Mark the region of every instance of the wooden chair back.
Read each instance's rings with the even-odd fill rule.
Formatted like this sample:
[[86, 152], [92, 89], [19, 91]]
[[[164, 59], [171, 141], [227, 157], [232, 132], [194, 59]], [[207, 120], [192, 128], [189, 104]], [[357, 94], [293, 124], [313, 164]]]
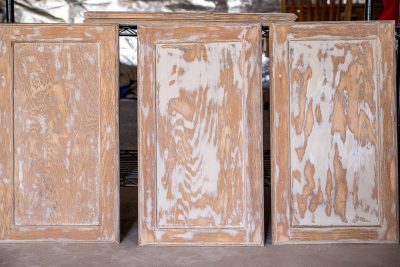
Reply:
[[329, 4], [327, 0], [281, 0], [281, 7], [283, 13], [295, 13], [298, 17], [297, 21], [344, 21], [351, 20], [352, 12], [353, 0], [347, 0], [345, 4], [343, 0], [329, 0]]

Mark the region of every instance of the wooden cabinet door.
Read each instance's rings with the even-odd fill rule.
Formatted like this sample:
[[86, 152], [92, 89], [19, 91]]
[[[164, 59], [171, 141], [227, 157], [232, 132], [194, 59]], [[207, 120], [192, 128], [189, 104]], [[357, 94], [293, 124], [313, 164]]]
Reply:
[[397, 161], [397, 153], [395, 107], [394, 24], [389, 22], [353, 23], [313, 23], [275, 24], [271, 26], [272, 68], [272, 135], [273, 243], [358, 242], [398, 242]]
[[243, 26], [234, 24], [228, 25], [212, 25], [199, 25], [140, 27], [138, 32], [139, 50], [138, 83], [139, 115], [139, 240], [141, 244], [250, 245], [263, 245], [262, 122], [260, 25], [255, 24]]
[[0, 29], [0, 224], [0, 240], [19, 240], [114, 241], [118, 240], [118, 193], [117, 92], [117, 64], [118, 48], [116, 27], [79, 26], [61, 25], [2, 25]]

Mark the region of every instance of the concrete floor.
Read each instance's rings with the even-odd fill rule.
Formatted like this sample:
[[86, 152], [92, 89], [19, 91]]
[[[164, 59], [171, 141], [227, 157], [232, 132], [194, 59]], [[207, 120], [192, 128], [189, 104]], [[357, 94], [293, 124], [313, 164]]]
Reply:
[[[45, 243], [13, 244], [0, 244], [0, 266], [176, 266], [188, 266], [192, 267], [199, 266], [225, 266], [230, 267], [241, 266], [245, 267], [258, 266], [358, 266], [400, 266], [400, 245], [374, 245], [370, 244], [356, 245], [352, 244], [330, 245], [295, 245], [271, 246], [270, 235], [268, 235], [266, 247], [138, 247], [137, 242], [137, 188], [130, 188], [122, 187], [121, 192], [121, 226], [122, 242], [118, 244], [103, 244]], [[269, 203], [269, 193], [266, 189], [266, 203]], [[265, 214], [269, 214], [268, 208]], [[272, 232], [268, 228], [268, 233]]]
[[[239, 267], [264, 266], [364, 266], [400, 266], [400, 245], [355, 245], [351, 244], [333, 245], [298, 245], [272, 246], [270, 235], [271, 231], [268, 223], [270, 211], [270, 196], [269, 191], [265, 189], [265, 206], [267, 237], [265, 247], [138, 247], [137, 242], [137, 188], [122, 187], [120, 192], [121, 198], [121, 230], [122, 242], [118, 244], [33, 243], [23, 244], [0, 244], [0, 266], [152, 266], [205, 266], [209, 267], [216, 266]], [[120, 109], [121, 113], [121, 127], [120, 131], [121, 149], [135, 149], [137, 141], [136, 134], [135, 101], [121, 101]], [[268, 140], [268, 128], [264, 127], [266, 137], [264, 141]], [[265, 142], [263, 146], [269, 146]]]

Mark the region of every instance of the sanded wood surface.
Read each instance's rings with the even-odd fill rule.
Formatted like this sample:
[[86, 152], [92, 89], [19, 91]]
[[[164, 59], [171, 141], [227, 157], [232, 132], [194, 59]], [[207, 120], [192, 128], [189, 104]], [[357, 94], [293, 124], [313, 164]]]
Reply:
[[116, 27], [79, 26], [61, 25], [8, 25], [0, 27], [0, 66], [1, 79], [0, 118], [2, 128], [0, 132], [0, 240], [21, 240], [118, 241], [118, 191], [117, 84], [117, 60], [118, 56]]
[[141, 244], [241, 245], [263, 245], [263, 207], [262, 142], [261, 54], [260, 40], [261, 36], [259, 24], [244, 26], [230, 26], [224, 25], [206, 26], [140, 27], [138, 32], [139, 48], [139, 193], [139, 239]]
[[224, 13], [202, 12], [160, 12], [156, 13], [142, 12], [85, 12], [85, 23], [114, 23], [123, 24], [146, 25], [178, 24], [209, 23], [259, 23], [266, 26], [275, 21], [292, 21], [296, 20], [297, 16], [290, 13]]
[[393, 23], [375, 23], [305, 24], [274, 24], [271, 29], [272, 57], [272, 133], [273, 243], [320, 242], [398, 242], [397, 158], [395, 116], [394, 57]]

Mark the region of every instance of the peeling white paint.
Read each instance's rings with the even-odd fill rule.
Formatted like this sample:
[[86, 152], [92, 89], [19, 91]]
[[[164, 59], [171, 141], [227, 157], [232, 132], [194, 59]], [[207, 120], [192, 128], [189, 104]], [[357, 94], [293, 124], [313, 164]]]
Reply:
[[11, 179], [4, 178], [3, 181], [4, 184], [7, 185], [11, 185], [11, 181], [12, 183]]
[[18, 163], [18, 184], [19, 190], [23, 191], [24, 187], [23, 186], [23, 177], [24, 179], [23, 170], [23, 163], [24, 162], [20, 161]]
[[69, 131], [73, 129], [74, 123], [75, 120], [74, 115], [70, 114], [69, 116], [68, 114], [66, 125], [66, 127]]
[[194, 232], [188, 232], [190, 231], [182, 233], [175, 235], [178, 237], [189, 240], [192, 240], [194, 236], [193, 233]]
[[[324, 41], [317, 41], [291, 41], [289, 47], [292, 64], [289, 69], [297, 69], [304, 73], [309, 66], [312, 70], [312, 76], [307, 85], [307, 93], [304, 113], [306, 114], [311, 99], [314, 122], [303, 159], [299, 159], [296, 150], [305, 144], [304, 125], [301, 134], [297, 135], [291, 119], [290, 126], [291, 170], [297, 170], [302, 173], [301, 182], [292, 178], [292, 197], [302, 193], [307, 182], [303, 172], [306, 162], [310, 161], [315, 167], [314, 180], [315, 184], [314, 193], [316, 194], [320, 181], [324, 202], [312, 213], [307, 209], [304, 217], [300, 216], [296, 199], [292, 200], [293, 216], [299, 225], [378, 225], [380, 220], [380, 207], [377, 199], [371, 199], [373, 189], [376, 185], [375, 177], [377, 176], [377, 152], [375, 146], [370, 143], [363, 145], [356, 140], [352, 132], [346, 127], [345, 139], [343, 143], [339, 132], [332, 134], [333, 98], [342, 74], [347, 72], [351, 64], [355, 62], [354, 54], [336, 46], [337, 42], [332, 40]], [[335, 175], [333, 161], [336, 145], [338, 149], [341, 163], [346, 172], [347, 190], [348, 188], [346, 207], [346, 223], [335, 213], [333, 208], [335, 195]], [[290, 89], [290, 119], [300, 114], [300, 100], [299, 89], [300, 85], [293, 80]], [[325, 211], [327, 197], [325, 192], [328, 168], [332, 173], [332, 212], [329, 217]], [[366, 113], [371, 124], [376, 126], [376, 116], [371, 111], [372, 107], [363, 102], [359, 102], [357, 109]], [[352, 194], [354, 179], [357, 174], [359, 178], [358, 195], [360, 203], [358, 207], [354, 207]], [[357, 47], [363, 52], [362, 45], [375, 46], [374, 40], [346, 40], [346, 44], [350, 44]], [[315, 117], [315, 108], [319, 105], [323, 123], [317, 124]], [[338, 58], [343, 60], [338, 66], [337, 72], [334, 72], [333, 59]], [[317, 53], [321, 51], [327, 55], [319, 60]], [[345, 90], [356, 90], [356, 88], [345, 88], [344, 98], [348, 98]], [[363, 218], [367, 221], [358, 221], [359, 217]], [[296, 65], [301, 58], [302, 65]], [[376, 78], [373, 86], [377, 88]], [[308, 199], [307, 207], [310, 203], [311, 199]], [[377, 71], [375, 64], [373, 72]], [[375, 102], [375, 110], [377, 110], [377, 103]], [[378, 62], [375, 57], [373, 62]]]
[[274, 115], [274, 124], [275, 128], [279, 128], [280, 122], [280, 114], [279, 112], [275, 112]]
[[76, 90], [74, 91], [75, 93], [75, 100], [78, 101], [80, 100], [80, 96], [81, 96], [80, 90]]
[[[157, 100], [158, 108], [161, 114], [167, 114], [167, 110], [169, 101], [175, 98], [179, 97], [181, 88], [184, 88], [187, 92], [192, 92], [201, 88], [209, 88], [207, 99], [213, 101], [218, 101], [219, 106], [222, 104], [224, 91], [219, 85], [220, 77], [220, 71], [227, 62], [228, 58], [232, 60], [232, 64], [234, 72], [233, 79], [236, 84], [241, 85], [243, 81], [239, 68], [238, 68], [241, 57], [240, 53], [241, 49], [241, 42], [223, 42], [221, 43], [210, 43], [204, 44], [206, 51], [207, 61], [195, 58], [193, 62], [186, 62], [184, 58], [184, 51], [164, 44], [157, 45], [156, 53], [159, 60], [156, 65], [156, 79], [159, 84], [163, 86], [163, 89], [156, 92], [158, 93]], [[177, 67], [173, 74], [173, 63]], [[184, 72], [180, 74], [180, 68]], [[192, 45], [181, 45], [189, 47]], [[170, 85], [170, 81], [175, 83]]]
[[7, 51], [7, 49], [6, 42], [1, 40], [0, 41], [0, 50], [2, 55], [5, 55]]
[[47, 129], [47, 122], [46, 118], [42, 115], [41, 114], [38, 118], [38, 121], [40, 125], [40, 133], [42, 134], [46, 133]]
[[1, 74], [0, 77], [1, 77], [0, 80], [0, 84], [2, 88], [5, 88], [6, 84], [6, 78], [4, 74]]
[[[243, 90], [243, 74], [239, 66], [242, 66], [242, 42], [219, 42], [219, 43], [189, 44], [163, 44], [157, 45], [156, 79], [157, 87], [156, 100], [158, 120], [163, 119], [171, 122], [170, 135], [174, 144], [187, 143], [191, 149], [188, 154], [179, 144], [175, 148], [178, 154], [187, 153], [187, 157], [193, 160], [180, 161], [175, 158], [172, 159], [175, 165], [171, 166], [171, 157], [176, 157], [174, 152], [160, 150], [164, 139], [157, 138], [157, 206], [158, 222], [159, 226], [189, 225], [201, 218], [203, 227], [229, 225], [228, 220], [233, 224], [233, 219], [221, 217], [227, 212], [217, 209], [215, 203], [205, 204], [201, 208], [195, 205], [200, 200], [206, 198], [218, 200], [218, 183], [222, 173], [237, 169], [242, 169], [243, 156], [240, 148], [241, 144], [233, 145], [231, 152], [232, 160], [228, 166], [219, 159], [218, 141], [222, 134], [216, 131], [223, 128], [219, 125], [218, 110], [225, 109], [225, 102], [228, 97], [220, 79], [230, 79], [238, 90]], [[203, 93], [204, 97], [196, 96], [205, 106], [217, 106], [207, 119], [200, 114], [202, 110], [195, 110], [192, 118], [172, 110], [169, 106], [175, 101], [181, 98], [183, 94], [191, 95]], [[188, 63], [185, 59], [185, 53], [188, 49], [197, 55]], [[233, 75], [222, 78], [221, 71], [227, 69], [232, 70]], [[244, 210], [231, 210], [232, 215], [242, 216]], [[239, 131], [231, 134], [243, 136], [243, 128], [240, 124]], [[187, 130], [194, 131], [190, 138], [184, 135]], [[142, 108], [143, 114], [147, 117], [148, 110]], [[185, 199], [183, 194], [191, 196], [190, 200]], [[168, 193], [169, 189], [173, 192], [172, 197]], [[238, 108], [239, 112], [242, 112], [242, 108]], [[208, 221], [208, 226], [203, 224]], [[237, 95], [243, 95], [242, 91]], [[168, 186], [162, 186], [167, 182]], [[184, 141], [181, 136], [185, 136]], [[235, 224], [239, 223], [235, 219]]]

